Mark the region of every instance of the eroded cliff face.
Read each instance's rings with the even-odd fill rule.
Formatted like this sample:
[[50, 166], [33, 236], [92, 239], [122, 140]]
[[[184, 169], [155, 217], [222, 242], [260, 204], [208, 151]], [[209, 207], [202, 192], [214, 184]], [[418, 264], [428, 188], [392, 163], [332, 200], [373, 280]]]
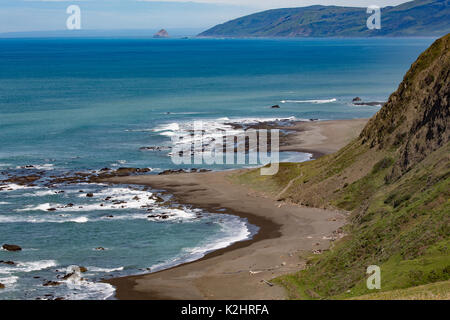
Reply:
[[438, 40], [417, 59], [405, 76], [397, 91], [391, 95], [388, 101], [382, 108], [369, 122], [360, 135], [361, 143], [380, 150], [396, 150], [397, 158], [388, 179], [395, 180], [425, 158], [429, 154], [443, 146], [449, 141], [450, 135], [448, 130], [450, 122], [449, 102], [450, 88], [449, 74], [450, 70], [450, 34]]

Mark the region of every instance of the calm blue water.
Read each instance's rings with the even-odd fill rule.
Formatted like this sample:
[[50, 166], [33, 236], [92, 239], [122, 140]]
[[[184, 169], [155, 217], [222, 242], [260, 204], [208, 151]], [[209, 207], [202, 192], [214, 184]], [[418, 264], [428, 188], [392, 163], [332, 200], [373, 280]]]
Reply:
[[[351, 99], [357, 95], [367, 101], [384, 101], [394, 91], [412, 62], [434, 40], [430, 39], [332, 39], [284, 40], [232, 40], [66, 39], [0, 39], [0, 169], [5, 173], [31, 172], [38, 169], [20, 169], [26, 165], [32, 165], [50, 175], [57, 175], [70, 171], [97, 170], [103, 167], [150, 167], [156, 172], [175, 167], [166, 152], [141, 151], [140, 147], [170, 144], [167, 132], [176, 123], [182, 127], [194, 120], [202, 119], [211, 126], [219, 127], [229, 120], [238, 122], [282, 118], [311, 119], [347, 119], [373, 116], [379, 107], [352, 106]], [[143, 272], [149, 267], [152, 271], [201, 257], [207, 252], [247, 238], [256, 230], [237, 217], [202, 212], [198, 209], [155, 203], [154, 191], [129, 186], [75, 185], [49, 189], [39, 185], [30, 189], [8, 184], [0, 192], [0, 243], [16, 243], [25, 249], [17, 254], [0, 250], [0, 260], [14, 260], [15, 266], [0, 264], [0, 282], [7, 286], [0, 293], [0, 299], [65, 297], [79, 299], [97, 299], [112, 296], [113, 288], [95, 281], [102, 278]], [[72, 265], [87, 266], [86, 280], [70, 279], [55, 287], [41, 286], [47, 280], [55, 280], [69, 271]], [[147, 217], [149, 207], [152, 212], [171, 214], [171, 219], [161, 221]], [[107, 196], [128, 202], [125, 209], [106, 201]], [[307, 159], [305, 154], [288, 154], [289, 159], [299, 161]], [[94, 192], [94, 198], [86, 198], [86, 192]], [[269, 109], [273, 104], [279, 104], [282, 109]], [[59, 207], [56, 212], [47, 211], [53, 207]], [[71, 202], [74, 207], [64, 207]], [[94, 250], [104, 246], [104, 251]]]

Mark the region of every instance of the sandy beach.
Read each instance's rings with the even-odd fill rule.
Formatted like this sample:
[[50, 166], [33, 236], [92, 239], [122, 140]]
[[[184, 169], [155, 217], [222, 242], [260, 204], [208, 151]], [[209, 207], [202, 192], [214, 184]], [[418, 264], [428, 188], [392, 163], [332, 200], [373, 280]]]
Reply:
[[[305, 264], [305, 256], [314, 251], [318, 252], [329, 247], [331, 233], [345, 224], [347, 215], [345, 212], [304, 207], [281, 202], [243, 186], [234, 184], [228, 178], [237, 171], [118, 177], [105, 180], [111, 183], [148, 185], [156, 189], [164, 190], [173, 195], [177, 202], [187, 204], [213, 212], [219, 209], [226, 209], [225, 213], [233, 214], [248, 219], [249, 223], [260, 227], [259, 232], [250, 240], [239, 242], [228, 247], [211, 253], [199, 260], [162, 271], [143, 275], [118, 278], [106, 281], [116, 287], [116, 298], [125, 299], [286, 299], [286, 294], [283, 288], [271, 284], [270, 280], [278, 276], [300, 270]], [[312, 153], [316, 157], [336, 151], [357, 136], [368, 119], [303, 122], [295, 123], [281, 147], [281, 151], [299, 151]]]

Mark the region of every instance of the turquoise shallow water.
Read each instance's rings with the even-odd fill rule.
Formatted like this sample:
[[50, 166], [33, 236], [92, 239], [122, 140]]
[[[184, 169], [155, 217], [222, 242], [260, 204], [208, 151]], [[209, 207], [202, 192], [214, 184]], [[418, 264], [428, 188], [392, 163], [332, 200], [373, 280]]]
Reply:
[[[385, 101], [395, 89], [412, 62], [431, 43], [433, 39], [315, 39], [293, 40], [216, 40], [212, 39], [166, 40], [140, 39], [0, 39], [0, 169], [5, 173], [27, 172], [21, 166], [32, 165], [50, 175], [83, 170], [97, 170], [104, 167], [149, 167], [155, 172], [176, 167], [165, 152], [141, 151], [141, 147], [169, 144], [168, 131], [176, 123], [182, 127], [194, 120], [203, 119], [211, 127], [221, 127], [226, 121], [247, 122], [281, 118], [311, 119], [346, 119], [372, 116], [380, 107], [356, 106], [351, 104], [352, 97], [359, 96], [367, 101]], [[11, 185], [0, 191], [0, 243], [18, 243], [25, 249], [19, 253], [0, 251], [0, 260], [12, 260], [18, 263], [14, 266], [0, 264], [0, 281], [7, 286], [0, 293], [0, 299], [23, 298], [51, 298], [47, 295], [79, 299], [105, 298], [113, 294], [113, 289], [96, 281], [100, 278], [144, 272], [149, 267], [152, 271], [201, 257], [204, 253], [247, 238], [258, 230], [236, 217], [202, 212], [194, 208], [162, 206], [151, 199], [155, 191], [125, 186], [77, 185], [52, 190], [39, 185], [32, 189]], [[88, 266], [87, 281], [72, 281], [56, 287], [42, 287], [43, 282], [64, 274], [71, 265]], [[166, 221], [149, 220], [144, 204], [154, 211], [172, 213], [172, 218]], [[100, 206], [108, 196], [127, 201], [127, 207]], [[309, 156], [295, 153], [283, 155], [285, 159], [296, 161], [306, 160]], [[61, 206], [55, 213], [46, 210], [51, 207]], [[86, 192], [94, 192], [94, 198], [86, 198]], [[210, 169], [229, 169], [225, 165]], [[268, 108], [279, 103], [280, 109]], [[93, 250], [101, 246], [107, 249], [102, 251]], [[72, 202], [74, 207], [62, 208]]]

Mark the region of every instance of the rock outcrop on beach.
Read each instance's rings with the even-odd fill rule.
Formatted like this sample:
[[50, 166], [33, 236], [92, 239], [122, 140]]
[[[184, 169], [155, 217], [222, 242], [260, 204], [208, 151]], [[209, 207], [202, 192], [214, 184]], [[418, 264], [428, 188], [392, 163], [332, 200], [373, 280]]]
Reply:
[[[450, 121], [449, 103], [450, 91], [450, 34], [437, 40], [414, 62], [396, 91], [364, 128], [358, 138], [336, 153], [303, 164], [280, 164], [280, 171], [276, 176], [264, 178], [272, 190], [277, 184], [279, 200], [292, 202], [311, 207], [336, 208], [351, 212], [349, 224], [344, 231], [348, 234], [334, 245], [332, 250], [320, 254], [311, 262], [308, 268], [296, 275], [280, 278], [278, 282], [289, 287], [295, 298], [308, 298], [307, 288], [318, 295], [309, 298], [343, 298], [372, 293], [365, 285], [367, 265], [379, 265], [383, 275], [383, 291], [406, 288], [443, 281], [449, 286], [450, 272], [450, 201], [450, 133], [449, 129]], [[259, 178], [258, 183], [260, 189], [265, 180]], [[240, 180], [245, 181], [245, 173]]]
[[161, 30], [157, 32], [157, 33], [153, 35], [153, 38], [169, 38], [169, 34], [165, 29], [161, 29]]
[[[20, 173], [17, 174], [9, 171], [1, 171], [2, 174], [8, 178], [0, 180], [0, 190], [8, 188], [8, 184], [12, 183], [23, 186], [35, 186], [39, 181], [43, 186], [50, 187], [60, 184], [94, 183], [103, 179], [121, 176], [125, 176], [145, 174], [151, 172], [151, 169], [147, 168], [132, 168], [120, 167], [122, 168], [115, 169], [103, 168], [97, 171], [67, 173], [59, 175], [46, 176], [46, 171], [35, 170], [32, 175]], [[86, 197], [90, 198], [93, 197], [93, 193], [87, 193]], [[68, 204], [68, 207], [73, 206], [73, 204]], [[51, 207], [48, 211], [54, 211]], [[62, 193], [65, 191], [60, 191], [58, 192]]]

